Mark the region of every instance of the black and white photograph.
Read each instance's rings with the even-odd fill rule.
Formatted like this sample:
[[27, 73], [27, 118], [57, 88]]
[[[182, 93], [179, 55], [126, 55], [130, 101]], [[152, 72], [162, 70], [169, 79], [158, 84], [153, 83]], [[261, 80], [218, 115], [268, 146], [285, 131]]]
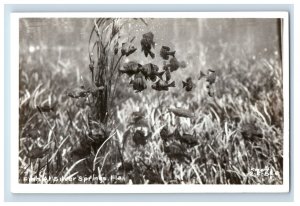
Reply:
[[16, 151], [18, 170], [17, 182], [21, 185], [71, 185], [75, 187], [83, 185], [159, 185], [162, 190], [165, 186], [176, 185], [196, 185], [200, 187], [207, 185], [281, 185], [288, 184], [288, 137], [288, 91], [284, 90], [285, 79], [288, 74], [287, 37], [283, 27], [289, 22], [281, 16], [238, 17], [230, 17], [219, 15], [215, 17], [174, 15], [165, 17], [132, 14], [128, 17], [116, 14], [110, 15], [100, 15], [71, 17], [50, 16], [22, 17], [18, 18], [18, 54], [18, 72], [16, 76], [18, 87], [18, 135], [16, 143], [12, 145]]

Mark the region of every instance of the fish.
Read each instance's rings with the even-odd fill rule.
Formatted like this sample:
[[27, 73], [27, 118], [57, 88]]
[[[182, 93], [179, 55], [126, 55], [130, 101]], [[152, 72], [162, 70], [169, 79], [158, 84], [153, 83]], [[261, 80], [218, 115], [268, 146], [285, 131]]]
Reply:
[[169, 87], [175, 87], [175, 81], [174, 81], [170, 83], [167, 82], [162, 80], [157, 81], [153, 86], [152, 84], [152, 88], [158, 91], [164, 91], [162, 90], [167, 91], [169, 90]]
[[93, 61], [89, 64], [89, 68], [92, 73], [94, 70], [94, 62]]
[[171, 73], [169, 68], [168, 65], [164, 64], [166, 63], [164, 62], [163, 70], [165, 71], [166, 82], [168, 82], [171, 78]]
[[114, 46], [114, 54], [117, 55], [118, 53], [119, 42], [117, 42]]
[[126, 51], [125, 55], [128, 56], [135, 52], [137, 49], [136, 47], [132, 46], [131, 45], [127, 51]]
[[67, 93], [68, 96], [72, 98], [80, 98], [87, 97], [87, 96], [90, 92], [90, 91], [85, 89], [81, 87], [77, 87], [79, 88], [75, 88], [68, 92]]
[[210, 88], [208, 84], [208, 94], [211, 98], [212, 97], [214, 96], [214, 92], [212, 88], [211, 87]]
[[175, 160], [176, 160], [180, 162], [184, 162], [188, 163], [191, 162], [191, 157], [186, 154], [187, 152], [187, 150], [180, 144], [176, 142], [172, 142], [171, 144], [167, 145], [164, 147], [164, 151], [169, 158]]
[[166, 82], [168, 82], [171, 78], [171, 73], [169, 69], [168, 68], [165, 72]]
[[183, 108], [169, 108], [167, 109], [175, 115], [179, 117], [192, 118], [196, 117], [195, 116], [191, 111]]
[[168, 65], [170, 69], [171, 72], [175, 71], [180, 67], [180, 63], [178, 61], [176, 57], [172, 57], [174, 58], [171, 58], [169, 64]]
[[144, 77], [141, 73], [137, 73], [139, 74], [135, 74], [134, 79], [130, 81], [130, 84], [134, 85], [133, 86], [133, 88], [136, 92], [137, 93], [142, 91], [146, 89], [147, 87]]
[[164, 73], [164, 71], [160, 72], [157, 71], [159, 70], [158, 66], [151, 63], [149, 63], [144, 65], [143, 65], [141, 69], [142, 74], [145, 76], [146, 80], [149, 79], [154, 82], [155, 80], [156, 82], [156, 77], [160, 78], [161, 80]]
[[46, 104], [37, 106], [37, 110], [38, 109], [40, 113], [45, 112], [50, 112], [55, 110], [57, 103], [55, 104], [51, 104], [53, 105]]
[[143, 130], [136, 130], [132, 138], [133, 142], [138, 146], [140, 145], [144, 146], [147, 142], [148, 139], [151, 135], [151, 133], [150, 133], [146, 136]]
[[192, 83], [192, 78], [190, 77], [188, 77], [185, 82], [183, 81], [182, 80], [183, 85], [183, 89], [184, 87], [187, 92], [188, 92], [192, 90], [194, 86], [193, 81]]
[[119, 72], [123, 74], [124, 73], [128, 75], [130, 77], [135, 74], [139, 73], [141, 71], [142, 65], [138, 63], [135, 61], [129, 61], [128, 63], [124, 63], [123, 68], [125, 69], [121, 70], [123, 69], [119, 69]]
[[168, 127], [166, 124], [160, 131], [160, 135], [161, 139], [165, 142], [164, 143], [172, 140], [176, 138], [175, 137], [174, 133], [169, 133]]
[[127, 43], [123, 43], [122, 45], [121, 52], [122, 56], [128, 56], [135, 52], [137, 49], [135, 46], [131, 45], [127, 46], [129, 45]]
[[169, 59], [169, 55], [173, 56], [174, 58], [175, 56], [176, 51], [170, 51], [170, 48], [166, 46], [162, 46], [161, 50], [160, 51], [160, 55], [164, 60], [168, 60]]
[[254, 122], [250, 123], [245, 123], [245, 122], [241, 124], [241, 128], [240, 131], [242, 136], [244, 140], [252, 142], [256, 142], [261, 140], [263, 138], [263, 134], [262, 130], [258, 127], [257, 126]]
[[145, 113], [146, 112], [140, 111], [134, 111], [133, 113], [132, 111], [131, 117], [133, 118], [134, 122], [136, 122], [142, 119], [143, 117], [144, 119]]
[[154, 36], [152, 32], [148, 32], [148, 33], [143, 34], [142, 38], [140, 44], [141, 42], [141, 52], [142, 50], [147, 58], [149, 53], [149, 55], [150, 55], [152, 59], [156, 56], [155, 55], [151, 50], [152, 47], [155, 48]]
[[50, 149], [49, 148], [45, 148], [37, 146], [34, 147], [29, 150], [28, 148], [27, 151], [25, 153], [26, 156], [31, 159], [43, 158], [44, 157], [48, 154]]
[[206, 80], [211, 86], [211, 84], [215, 83], [216, 79], [216, 74], [214, 70], [209, 69], [209, 72], [207, 76]]
[[160, 136], [163, 141], [165, 141], [169, 140], [169, 135], [168, 128], [169, 127], [165, 126], [160, 130]]
[[199, 74], [198, 80], [202, 80], [201, 79], [206, 76], [206, 74], [201, 71], [200, 72], [200, 76]]
[[180, 142], [192, 147], [197, 145], [198, 143], [199, 145], [198, 140], [195, 135], [194, 133], [194, 135], [186, 133], [182, 133], [184, 134], [178, 137], [177, 136], [177, 140], [181, 141]]

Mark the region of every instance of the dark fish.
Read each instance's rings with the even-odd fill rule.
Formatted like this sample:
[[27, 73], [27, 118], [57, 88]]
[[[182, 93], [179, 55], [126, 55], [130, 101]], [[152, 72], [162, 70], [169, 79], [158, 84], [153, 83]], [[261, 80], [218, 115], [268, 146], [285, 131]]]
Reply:
[[185, 144], [192, 147], [197, 145], [198, 143], [199, 145], [198, 140], [195, 135], [191, 135], [191, 134], [184, 133], [183, 135], [176, 139], [178, 140], [182, 143], [186, 143]]
[[165, 142], [171, 141], [171, 140], [175, 139], [175, 135], [177, 134], [173, 133], [169, 133], [168, 127], [166, 126], [165, 126], [161, 129], [160, 133], [161, 139]]
[[134, 111], [136, 112], [132, 112], [131, 116], [134, 122], [137, 122], [143, 118], [144, 118], [145, 114], [144, 112], [140, 111]]
[[30, 138], [34, 140], [39, 139], [37, 138], [41, 137], [41, 135], [40, 131], [33, 128], [31, 129], [29, 131], [29, 129], [24, 132], [25, 135], [23, 136], [27, 136], [25, 137]]
[[170, 62], [168, 66], [169, 66], [171, 72], [176, 71], [180, 66], [180, 62], [179, 64], [178, 60], [174, 57], [170, 59]]
[[143, 34], [143, 36], [141, 41], [141, 45], [142, 49], [141, 49], [144, 53], [147, 58], [148, 54], [153, 58], [155, 57], [155, 55], [151, 50], [152, 47], [155, 48], [155, 44], [153, 38], [154, 40], [154, 36], [152, 32], [150, 32]]
[[120, 171], [124, 171], [128, 173], [129, 172], [133, 170], [133, 166], [132, 162], [125, 161], [121, 166], [119, 169]]
[[169, 108], [169, 111], [173, 113], [175, 115], [180, 117], [191, 118], [195, 117], [195, 115], [189, 110], [181, 108]]
[[160, 55], [163, 59], [167, 60], [169, 59], [169, 55], [173, 56], [174, 58], [175, 56], [176, 51], [170, 51], [170, 48], [166, 46], [162, 46], [161, 50], [160, 51]]
[[216, 77], [215, 71], [210, 69], [209, 68], [209, 72], [207, 76], [206, 80], [210, 85], [214, 83], [215, 83]]
[[87, 96], [90, 92], [90, 91], [85, 89], [81, 87], [77, 88], [75, 88], [68, 92], [67, 95], [72, 98], [80, 98], [87, 97]]
[[214, 92], [212, 87], [209, 85], [207, 85], [208, 90], [208, 94], [211, 98], [212, 97], [214, 96]]
[[135, 52], [137, 49], [136, 47], [133, 46], [129, 47], [129, 48], [126, 52], [126, 56], [128, 56]]
[[123, 56], [125, 56], [127, 51], [127, 44], [126, 43], [122, 43], [121, 54]]
[[86, 157], [91, 154], [91, 146], [90, 142], [86, 141], [88, 140], [83, 140], [85, 141], [80, 142], [80, 144], [76, 147], [71, 150], [70, 154], [73, 160], [77, 161], [78, 160]]
[[120, 74], [121, 73], [124, 73], [128, 75], [130, 77], [135, 74], [139, 73], [141, 69], [142, 66], [138, 63], [135, 61], [131, 61], [129, 62], [124, 64], [123, 67], [124, 69], [123, 70], [119, 69]]
[[135, 52], [137, 49], [137, 48], [132, 45], [129, 45], [129, 47], [127, 43], [123, 43], [122, 45], [121, 52], [122, 56], [128, 56]]
[[181, 61], [180, 63], [179, 61], [179, 67], [182, 68], [186, 68], [187, 65], [185, 61]]
[[141, 111], [137, 112], [133, 112], [131, 115], [131, 120], [129, 121], [129, 125], [134, 125], [136, 127], [148, 127], [148, 122], [146, 118], [145, 117], [145, 113]]
[[165, 90], [163, 91], [168, 91], [169, 87], [175, 87], [175, 81], [174, 81], [170, 83], [165, 82], [167, 81], [160, 80], [158, 81], [153, 85], [152, 84], [152, 88], [158, 91], [162, 91]]
[[147, 140], [151, 135], [150, 133], [146, 136], [143, 130], [136, 130], [136, 131], [133, 136], [132, 139], [133, 141], [137, 146], [140, 145], [144, 146], [147, 142]]
[[57, 105], [57, 101], [56, 103], [51, 105], [47, 104], [42, 105], [38, 106], [37, 105], [37, 109], [40, 110], [38, 111], [42, 113], [43, 112], [49, 112], [54, 111]]
[[134, 79], [130, 81], [131, 82], [129, 83], [133, 85], [133, 89], [137, 92], [135, 93], [140, 92], [147, 88], [147, 87], [144, 77], [141, 73], [137, 73], [139, 74], [135, 74]]
[[170, 138], [168, 128], [169, 127], [165, 126], [161, 129], [160, 133], [161, 139], [165, 141], [169, 140], [169, 136]]
[[117, 55], [118, 54], [118, 50], [119, 44], [118, 41], [114, 46], [114, 54]]
[[164, 65], [163, 70], [165, 71], [166, 81], [167, 83], [171, 78], [171, 73], [169, 67], [166, 65]]
[[94, 70], [94, 61], [93, 61], [89, 64], [89, 68], [92, 73]]
[[192, 83], [192, 78], [190, 77], [189, 76], [186, 80], [186, 82], [182, 81], [183, 85], [183, 89], [184, 87], [187, 92], [188, 92], [192, 90], [194, 86], [193, 81]]
[[144, 65], [143, 65], [141, 69], [142, 74], [145, 76], [146, 80], [149, 79], [154, 82], [155, 80], [156, 82], [156, 77], [159, 77], [161, 80], [164, 73], [164, 71], [160, 72], [157, 71], [159, 70], [158, 66], [151, 63], [149, 63]]
[[172, 142], [171, 144], [164, 147], [164, 151], [169, 158], [175, 160], [176, 160], [180, 162], [184, 162], [188, 163], [191, 162], [191, 157], [186, 154], [187, 152], [185, 148], [180, 144], [175, 142]]
[[44, 148], [36, 146], [37, 147], [33, 147], [30, 151], [29, 149], [25, 155], [30, 158], [33, 159], [42, 158], [48, 154], [49, 150], [49, 148]]
[[263, 133], [261, 129], [262, 128], [257, 127], [254, 123], [243, 123], [242, 125], [241, 123], [241, 128], [240, 130], [243, 138], [247, 141], [253, 142], [258, 141], [260, 141], [261, 138], [263, 138]]
[[206, 76], [206, 74], [201, 71], [200, 72], [200, 76], [199, 74], [198, 80], [199, 80]]

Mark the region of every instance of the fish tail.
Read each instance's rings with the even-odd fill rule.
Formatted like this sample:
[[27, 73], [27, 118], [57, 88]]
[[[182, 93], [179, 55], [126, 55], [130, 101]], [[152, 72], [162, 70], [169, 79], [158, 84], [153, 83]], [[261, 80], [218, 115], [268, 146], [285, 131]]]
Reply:
[[162, 77], [165, 72], [166, 71], [161, 71], [163, 72], [159, 72], [157, 76], [162, 80], [164, 78]]
[[172, 51], [174, 52], [170, 52], [170, 55], [174, 57], [175, 57], [175, 55], [176, 51]]
[[183, 81], [182, 80], [183, 86], [183, 88], [187, 86], [187, 83]]
[[126, 70], [123, 70], [119, 69], [119, 72], [122, 74], [126, 73]]
[[173, 81], [173, 82], [169, 84], [169, 87], [175, 87], [175, 81]]
[[204, 77], [207, 76], [201, 71], [200, 70], [200, 75], [198, 79], [199, 80]]
[[152, 59], [156, 56], [155, 55], [154, 53], [150, 51], [149, 53]]

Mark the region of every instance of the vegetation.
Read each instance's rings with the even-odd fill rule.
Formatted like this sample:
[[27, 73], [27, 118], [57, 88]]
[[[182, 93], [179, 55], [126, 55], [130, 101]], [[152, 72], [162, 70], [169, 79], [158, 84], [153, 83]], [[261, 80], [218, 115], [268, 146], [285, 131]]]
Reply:
[[[131, 78], [119, 71], [130, 61], [139, 61], [126, 52], [141, 43], [137, 36], [132, 36], [125, 25], [138, 23], [147, 29], [148, 19], [88, 19], [93, 22], [87, 26], [91, 29], [88, 45], [88, 58], [82, 58], [80, 67], [67, 58], [73, 51], [58, 49], [58, 57], [45, 52], [35, 52], [29, 53], [25, 50], [20, 52], [19, 129], [19, 182], [24, 183], [42, 183], [134, 184], [283, 184], [283, 115], [282, 70], [281, 62], [276, 48], [270, 53], [259, 56], [247, 55], [236, 45], [216, 43], [221, 49], [222, 57], [211, 63], [203, 63], [204, 66], [190, 65], [181, 65], [179, 69], [171, 73], [177, 85], [166, 91], [157, 91], [148, 85], [154, 84], [151, 80], [147, 80], [147, 89], [136, 93], [129, 82]], [[187, 70], [191, 71], [194, 86], [189, 92], [181, 86], [188, 76]], [[215, 81], [211, 83], [206, 76], [198, 80], [201, 70], [207, 76], [210, 69], [215, 71]], [[161, 72], [167, 63], [156, 52], [154, 59], [160, 59], [158, 66]], [[176, 57], [181, 60], [185, 60], [184, 52], [177, 48]], [[206, 57], [208, 49], [202, 48], [200, 58]], [[263, 169], [268, 175], [256, 174], [257, 169]], [[153, 61], [149, 55], [147, 60], [146, 64]], [[78, 50], [78, 57], [85, 55]], [[142, 53], [139, 47], [134, 53]], [[179, 112], [173, 111], [176, 107], [180, 108]]]

